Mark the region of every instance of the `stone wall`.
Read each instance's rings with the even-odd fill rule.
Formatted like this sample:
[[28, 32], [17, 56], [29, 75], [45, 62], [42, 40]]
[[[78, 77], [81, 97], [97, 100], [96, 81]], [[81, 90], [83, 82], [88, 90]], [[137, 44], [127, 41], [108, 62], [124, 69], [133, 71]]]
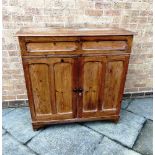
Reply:
[[137, 33], [134, 38], [133, 43], [132, 53], [125, 88], [125, 93], [130, 92], [138, 93], [139, 92], [152, 92], [152, 82], [153, 84], [152, 71], [153, 62], [152, 55], [153, 55], [152, 48], [152, 25], [153, 20], [152, 15], [152, 0], [133, 0], [129, 1], [125, 0], [59, 0], [2, 0], [3, 6], [3, 51], [3, 101], [12, 100], [27, 99], [25, 84], [18, 43], [17, 39], [14, 35], [20, 27], [31, 26], [35, 26], [39, 27], [43, 26], [58, 27], [107, 27], [119, 27], [127, 29], [133, 31]]

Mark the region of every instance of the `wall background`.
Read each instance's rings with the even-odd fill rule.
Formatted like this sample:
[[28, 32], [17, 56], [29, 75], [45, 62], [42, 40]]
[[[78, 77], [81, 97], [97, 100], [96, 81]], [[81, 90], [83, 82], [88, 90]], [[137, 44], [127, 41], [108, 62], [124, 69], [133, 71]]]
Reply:
[[153, 23], [152, 10], [152, 0], [110, 0], [112, 1], [106, 0], [3, 0], [3, 8], [2, 12], [3, 16], [3, 39], [2, 37], [3, 45], [3, 101], [14, 100], [27, 99], [25, 84], [18, 43], [17, 39], [14, 35], [20, 27], [27, 26], [35, 26], [39, 27], [41, 26], [64, 27], [119, 27], [127, 29], [133, 31], [138, 33], [134, 38], [133, 43], [132, 54], [130, 60], [129, 68], [125, 88], [125, 93], [130, 92], [143, 92], [147, 91], [151, 92], [152, 90], [153, 77], [152, 76], [153, 60], [152, 39], [153, 33], [152, 27]]

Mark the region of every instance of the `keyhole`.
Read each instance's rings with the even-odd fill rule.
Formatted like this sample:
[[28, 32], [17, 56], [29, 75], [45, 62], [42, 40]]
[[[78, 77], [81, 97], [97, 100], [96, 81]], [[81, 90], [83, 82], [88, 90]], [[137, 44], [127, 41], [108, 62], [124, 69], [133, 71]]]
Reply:
[[63, 58], [62, 60], [61, 58], [61, 62], [64, 62]]

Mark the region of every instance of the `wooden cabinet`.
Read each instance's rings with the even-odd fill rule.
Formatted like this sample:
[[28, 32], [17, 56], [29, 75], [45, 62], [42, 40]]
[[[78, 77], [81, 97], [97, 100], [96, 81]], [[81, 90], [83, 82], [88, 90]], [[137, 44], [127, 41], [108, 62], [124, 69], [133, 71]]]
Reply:
[[41, 28], [22, 28], [17, 34], [19, 40], [26, 84], [27, 88], [29, 103], [32, 119], [32, 123], [34, 130], [44, 125], [57, 123], [72, 122], [96, 120], [112, 120], [117, 121], [119, 117], [121, 103], [127, 71], [131, 49], [133, 34], [132, 32], [126, 30], [113, 28], [105, 29], [63, 29]]

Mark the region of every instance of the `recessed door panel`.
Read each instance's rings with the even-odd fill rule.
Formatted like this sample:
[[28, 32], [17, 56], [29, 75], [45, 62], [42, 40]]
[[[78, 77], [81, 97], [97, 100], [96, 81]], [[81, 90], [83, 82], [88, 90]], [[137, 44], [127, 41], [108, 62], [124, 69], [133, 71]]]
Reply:
[[33, 59], [28, 59], [24, 61], [25, 67], [27, 71], [26, 75], [29, 98], [30, 104], [33, 111], [34, 115], [33, 114], [34, 119], [39, 120], [51, 119], [53, 120], [64, 119], [68, 119], [72, 118], [76, 116], [76, 96], [72, 91], [77, 80], [77, 76], [73, 75], [75, 74], [74, 69], [75, 62], [74, 58], [31, 58]]
[[84, 75], [83, 88], [83, 110], [86, 111], [93, 111], [91, 110], [96, 111], [98, 109], [98, 105], [96, 104], [99, 102], [99, 98], [100, 82], [101, 81], [100, 78], [101, 78], [100, 75], [102, 71], [102, 62], [95, 62], [87, 61], [89, 62], [85, 62], [83, 68], [84, 66], [84, 72], [82, 73], [84, 73], [83, 77]]
[[116, 109], [118, 104], [120, 92], [121, 85], [123, 78], [122, 80], [124, 69], [124, 63], [121, 59], [119, 62], [119, 60], [117, 61], [111, 61], [107, 62], [106, 76], [105, 81], [105, 85], [104, 102], [103, 109]]
[[54, 66], [54, 71], [55, 87], [55, 91], [56, 95], [55, 99], [56, 103], [57, 111], [59, 113], [72, 112], [72, 65], [69, 63], [56, 63]]
[[30, 70], [30, 74], [32, 86], [33, 95], [34, 103], [35, 107], [36, 115], [50, 114], [51, 112], [50, 94], [49, 85], [49, 74], [48, 65], [46, 64], [41, 64], [37, 63], [35, 64], [31, 64], [29, 68]]
[[78, 110], [78, 117], [95, 117], [98, 112], [102, 110], [103, 99], [101, 94], [103, 94], [104, 81], [105, 65], [105, 57], [82, 57], [84, 58], [79, 58], [79, 67], [80, 65], [79, 74], [79, 87], [83, 89], [82, 93], [79, 93], [78, 98], [78, 104], [80, 108]]
[[80, 66], [79, 77], [80, 77], [79, 82], [79, 87], [82, 88], [83, 92], [81, 94], [79, 91], [78, 99], [78, 103], [79, 107], [78, 112], [78, 117], [88, 118], [89, 117], [101, 117], [113, 115], [118, 115], [118, 114], [120, 110], [120, 103], [124, 87], [126, 71], [127, 71], [127, 66], [129, 58], [128, 56], [100, 56], [96, 57], [86, 57], [80, 58], [79, 62]]

